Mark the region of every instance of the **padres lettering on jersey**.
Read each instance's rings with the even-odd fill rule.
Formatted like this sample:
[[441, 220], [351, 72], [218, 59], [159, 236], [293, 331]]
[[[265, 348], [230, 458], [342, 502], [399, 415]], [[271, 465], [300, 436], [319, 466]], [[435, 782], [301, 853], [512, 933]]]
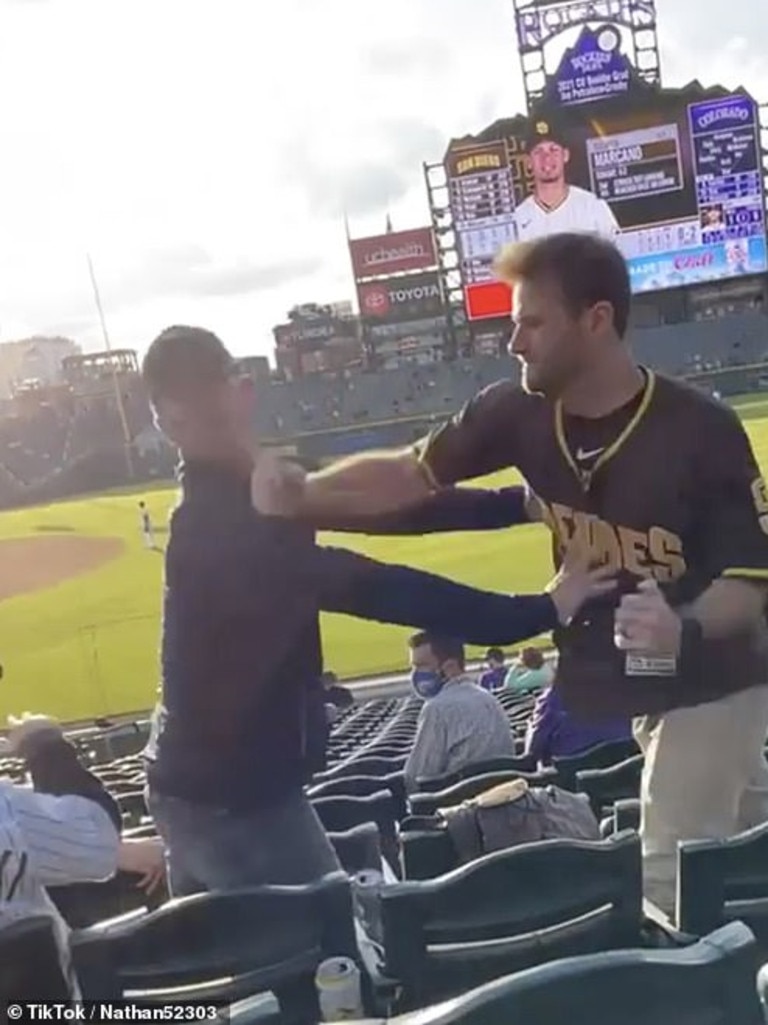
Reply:
[[654, 526], [645, 531], [609, 523], [595, 515], [574, 509], [559, 503], [546, 503], [539, 500], [543, 519], [552, 532], [560, 552], [564, 553], [571, 545], [575, 545], [592, 560], [615, 571], [625, 570], [638, 577], [655, 579], [660, 583], [672, 582], [683, 577], [687, 569], [682, 539], [674, 533], [662, 527]]
[[588, 191], [574, 186], [569, 186], [565, 197], [559, 205], [548, 209], [532, 196], [523, 201], [517, 210], [515, 217], [518, 239], [526, 241], [561, 232], [592, 232], [611, 240], [615, 239], [619, 232], [619, 226], [608, 204]]

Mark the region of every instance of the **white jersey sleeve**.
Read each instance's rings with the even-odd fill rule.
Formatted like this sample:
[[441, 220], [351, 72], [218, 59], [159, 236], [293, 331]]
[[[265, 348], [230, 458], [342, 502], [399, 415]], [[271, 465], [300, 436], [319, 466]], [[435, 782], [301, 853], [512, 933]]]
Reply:
[[55, 796], [38, 793], [25, 787], [13, 786], [3, 790], [0, 800], [5, 806], [5, 814], [0, 817], [7, 830], [17, 830], [27, 854], [29, 870], [39, 884], [45, 886], [97, 881], [109, 878], [115, 873], [120, 839], [117, 829], [104, 809], [94, 802], [80, 796]]
[[571, 185], [564, 199], [559, 205], [550, 209], [542, 205], [531, 195], [518, 208], [515, 216], [518, 240], [526, 241], [561, 232], [583, 232], [594, 233], [613, 241], [619, 233], [619, 225], [608, 203], [586, 190]]

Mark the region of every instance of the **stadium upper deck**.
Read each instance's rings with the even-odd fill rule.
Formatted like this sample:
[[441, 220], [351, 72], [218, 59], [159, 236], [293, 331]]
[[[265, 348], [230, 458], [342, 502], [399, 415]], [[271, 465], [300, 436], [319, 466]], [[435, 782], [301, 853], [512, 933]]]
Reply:
[[[303, 457], [314, 460], [375, 445], [404, 443], [421, 432], [431, 420], [450, 415], [486, 384], [516, 373], [516, 364], [505, 357], [478, 356], [466, 359], [373, 372], [349, 372], [308, 376], [289, 383], [258, 382], [257, 430], [261, 438], [291, 446]], [[8, 505], [119, 485], [127, 481], [123, 423], [112, 382], [106, 379], [98, 394], [76, 394], [67, 390], [41, 393], [38, 401], [27, 392], [22, 408], [0, 420], [0, 504]], [[699, 379], [703, 386], [726, 395], [768, 388], [768, 317], [758, 310], [716, 320], [636, 329], [633, 344], [641, 361], [658, 370]], [[135, 370], [119, 378], [123, 408], [133, 451], [134, 470], [141, 479], [168, 475], [174, 458], [160, 447]]]

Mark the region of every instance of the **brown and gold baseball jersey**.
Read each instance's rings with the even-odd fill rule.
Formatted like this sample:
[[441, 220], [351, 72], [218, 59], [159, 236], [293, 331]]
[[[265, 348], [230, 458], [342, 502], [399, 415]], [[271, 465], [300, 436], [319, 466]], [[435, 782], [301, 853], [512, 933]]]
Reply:
[[[478, 394], [460, 413], [415, 446], [427, 472], [438, 485], [449, 485], [507, 467], [518, 468], [541, 503], [544, 517], [553, 534], [555, 562], [574, 544], [594, 561], [616, 569], [620, 594], [633, 590], [641, 578], [656, 578], [673, 606], [684, 609], [720, 575], [768, 582], [768, 495], [745, 432], [734, 411], [682, 383], [645, 371], [645, 387], [627, 406], [598, 421], [569, 416], [560, 407], [505, 380]], [[618, 650], [614, 643], [613, 615], [618, 600], [614, 597], [592, 603], [555, 637], [560, 651], [558, 685], [570, 710], [591, 715], [649, 714], [702, 703], [768, 680], [768, 633], [707, 642], [705, 669], [696, 681], [679, 676], [674, 658], [645, 659]]]

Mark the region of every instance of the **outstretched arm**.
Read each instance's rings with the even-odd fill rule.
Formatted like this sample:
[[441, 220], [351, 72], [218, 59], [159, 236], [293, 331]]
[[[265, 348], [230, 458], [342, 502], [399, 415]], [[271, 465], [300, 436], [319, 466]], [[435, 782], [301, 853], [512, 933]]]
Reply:
[[614, 588], [606, 570], [590, 570], [569, 567], [561, 573], [547, 592], [535, 595], [512, 596], [477, 590], [436, 575], [407, 567], [380, 563], [344, 549], [318, 548], [310, 571], [320, 583], [320, 603], [323, 610], [344, 613], [366, 619], [430, 630], [451, 636], [468, 643], [487, 646], [513, 644], [552, 630], [560, 623], [567, 623], [583, 602]]
[[526, 507], [527, 491], [519, 485], [496, 490], [458, 487], [442, 488], [415, 506], [397, 512], [365, 517], [358, 516], [314, 517], [312, 524], [316, 529], [373, 535], [421, 535], [440, 532], [479, 531], [502, 529], [531, 522]]
[[511, 382], [502, 381], [481, 392], [455, 417], [409, 448], [354, 455], [308, 476], [296, 467], [290, 467], [268, 452], [262, 452], [256, 462], [252, 479], [252, 500], [255, 508], [264, 515], [302, 517], [313, 523], [336, 522], [338, 518], [379, 516], [411, 508], [427, 501], [429, 496], [443, 487], [481, 476], [516, 464], [516, 445], [520, 429], [519, 390]]

